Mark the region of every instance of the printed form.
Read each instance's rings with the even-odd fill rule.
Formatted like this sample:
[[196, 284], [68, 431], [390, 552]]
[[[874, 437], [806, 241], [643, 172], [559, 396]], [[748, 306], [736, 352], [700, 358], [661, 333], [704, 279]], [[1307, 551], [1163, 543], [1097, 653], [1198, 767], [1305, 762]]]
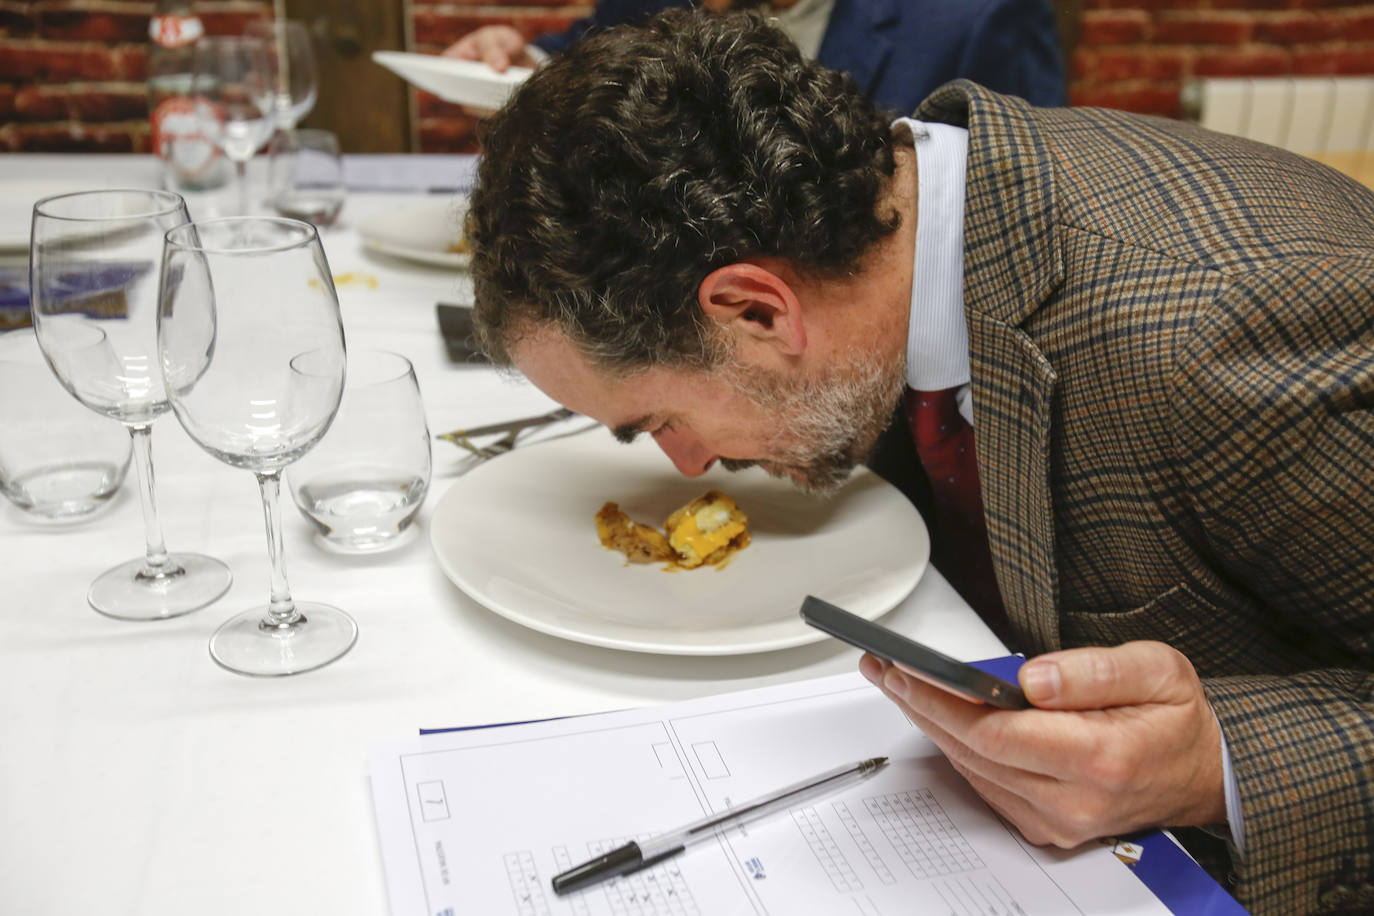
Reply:
[[[1070, 852], [1032, 847], [994, 814], [932, 744], [880, 693], [855, 673], [656, 707], [525, 724], [450, 732], [376, 744], [371, 749], [371, 775], [393, 916], [688, 916], [834, 914], [873, 916], [925, 913], [959, 916], [1036, 916], [1054, 914], [1164, 914], [1169, 912], [1109, 846], [1095, 843]], [[837, 766], [884, 754], [892, 759], [876, 775], [690, 847], [658, 865], [559, 897], [549, 886], [552, 876], [622, 843], [670, 830]]]

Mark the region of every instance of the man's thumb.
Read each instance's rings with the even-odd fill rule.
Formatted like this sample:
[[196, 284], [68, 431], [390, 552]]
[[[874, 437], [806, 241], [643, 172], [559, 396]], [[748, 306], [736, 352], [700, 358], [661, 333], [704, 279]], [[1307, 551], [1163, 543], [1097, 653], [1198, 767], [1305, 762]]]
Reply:
[[1021, 667], [1018, 678], [1027, 698], [1040, 708], [1084, 710], [1180, 700], [1188, 696], [1188, 686], [1194, 678], [1190, 663], [1179, 652], [1164, 643], [1141, 641], [1114, 647], [1089, 647], [1049, 653], [1030, 660]]

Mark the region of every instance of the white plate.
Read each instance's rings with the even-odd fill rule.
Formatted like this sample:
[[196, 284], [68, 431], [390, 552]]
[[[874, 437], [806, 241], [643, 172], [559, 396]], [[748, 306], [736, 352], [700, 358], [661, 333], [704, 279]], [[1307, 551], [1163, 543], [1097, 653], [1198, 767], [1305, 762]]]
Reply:
[[393, 256], [438, 266], [467, 269], [471, 254], [450, 250], [462, 240], [462, 224], [466, 210], [466, 198], [437, 195], [433, 200], [376, 214], [356, 226], [360, 236], [368, 248]]
[[492, 110], [499, 109], [514, 91], [532, 72], [529, 68], [513, 66], [501, 73], [484, 63], [434, 55], [392, 51], [375, 51], [372, 56], [374, 61], [390, 69], [408, 82], [449, 102]]
[[[783, 649], [827, 638], [798, 618], [802, 599], [811, 593], [871, 620], [890, 610], [911, 592], [926, 567], [930, 542], [919, 514], [899, 491], [873, 473], [862, 469], [831, 499], [808, 496], [756, 469], [733, 474], [717, 468], [697, 479], [683, 478], [647, 436], [629, 447], [616, 442], [605, 429], [520, 448], [476, 468], [453, 483], [436, 506], [431, 523], [431, 544], [446, 575], [473, 598], [502, 616], [543, 633], [594, 645], [644, 652], [689, 655], [726, 655]], [[623, 554], [601, 547], [593, 516], [606, 500], [615, 501], [634, 519], [657, 526], [677, 507], [714, 486], [733, 498], [749, 517], [752, 542], [723, 566], [669, 571], [660, 564], [627, 566]]]

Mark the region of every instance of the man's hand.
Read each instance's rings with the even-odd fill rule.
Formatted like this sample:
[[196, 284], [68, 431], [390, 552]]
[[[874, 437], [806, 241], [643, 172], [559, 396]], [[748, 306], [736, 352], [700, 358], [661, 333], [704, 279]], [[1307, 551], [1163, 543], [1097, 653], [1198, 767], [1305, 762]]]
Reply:
[[519, 32], [512, 27], [504, 25], [493, 25], [482, 27], [470, 32], [442, 52], [443, 56], [483, 62], [502, 73], [512, 65], [534, 67], [536, 62], [526, 49], [526, 42]]
[[1032, 843], [1070, 848], [1088, 840], [1148, 827], [1210, 824], [1226, 820], [1219, 727], [1193, 667], [1183, 655], [1161, 642], [1135, 642], [1112, 648], [1073, 649], [1039, 656], [1021, 667], [1018, 680], [1037, 710], [999, 711], [957, 697], [869, 654], [860, 661], [860, 672], [881, 688], [941, 749], [981, 796]]

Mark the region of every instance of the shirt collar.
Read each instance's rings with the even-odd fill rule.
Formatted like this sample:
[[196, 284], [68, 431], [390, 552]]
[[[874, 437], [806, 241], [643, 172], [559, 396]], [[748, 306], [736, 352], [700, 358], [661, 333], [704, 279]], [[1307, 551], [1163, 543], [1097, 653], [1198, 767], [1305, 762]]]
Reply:
[[906, 366], [907, 385], [916, 390], [940, 390], [969, 384], [971, 378], [967, 330], [963, 302], [963, 226], [968, 130], [951, 125], [900, 119], [913, 130], [918, 173], [918, 196], [914, 264]]

